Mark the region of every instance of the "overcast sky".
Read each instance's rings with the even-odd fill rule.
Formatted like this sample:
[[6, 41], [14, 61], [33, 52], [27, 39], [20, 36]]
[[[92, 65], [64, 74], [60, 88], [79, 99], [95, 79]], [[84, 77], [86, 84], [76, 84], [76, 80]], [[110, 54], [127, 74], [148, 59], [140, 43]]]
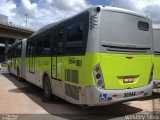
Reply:
[[26, 18], [25, 14], [27, 15], [28, 21], [28, 27], [36, 28], [37, 29], [47, 24], [66, 18], [73, 15], [74, 14], [87, 8], [96, 5], [104, 5], [118, 7], [127, 9], [143, 13], [144, 14], [150, 15], [153, 21], [153, 22], [156, 26], [160, 26], [160, 0], [0, 0], [0, 14], [3, 14], [9, 16], [9, 21], [15, 24], [16, 24], [24, 26], [26, 25]]

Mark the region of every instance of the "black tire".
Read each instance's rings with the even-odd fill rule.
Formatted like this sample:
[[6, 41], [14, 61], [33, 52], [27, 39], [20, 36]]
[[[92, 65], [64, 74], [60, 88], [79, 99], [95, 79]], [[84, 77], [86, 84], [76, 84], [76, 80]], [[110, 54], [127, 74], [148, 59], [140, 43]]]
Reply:
[[8, 73], [11, 74], [9, 65], [8, 68]]
[[50, 81], [48, 77], [49, 76], [45, 76], [43, 80], [43, 93], [45, 98], [49, 100], [53, 99], [52, 98], [52, 91]]
[[18, 81], [22, 82], [22, 78], [20, 76], [19, 68], [17, 68], [17, 77]]

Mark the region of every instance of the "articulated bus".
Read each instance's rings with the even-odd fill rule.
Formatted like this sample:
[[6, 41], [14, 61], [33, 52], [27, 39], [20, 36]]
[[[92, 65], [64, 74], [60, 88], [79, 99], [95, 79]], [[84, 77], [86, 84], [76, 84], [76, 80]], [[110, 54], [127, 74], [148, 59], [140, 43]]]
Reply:
[[7, 52], [8, 62], [8, 69], [9, 73], [11, 73], [15, 75], [17, 75], [17, 71], [18, 73], [22, 68], [22, 63], [21, 65], [22, 61], [22, 55], [21, 57], [22, 53], [22, 41], [16, 41], [16, 42], [12, 44], [9, 48]]
[[53, 94], [74, 104], [89, 106], [107, 105], [113, 103], [143, 97], [150, 96], [152, 93], [153, 83], [152, 79], [153, 69], [152, 59], [153, 51], [153, 42], [152, 24], [150, 18], [144, 15], [131, 11], [118, 8], [102, 6], [94, 6], [74, 16], [56, 23], [50, 24], [40, 29], [30, 37], [17, 43], [10, 47], [9, 52], [9, 71], [18, 76], [18, 79], [23, 78], [28, 81], [43, 89], [44, 95], [46, 98], [50, 99]]
[[156, 88], [160, 87], [160, 28], [153, 28], [153, 32], [154, 44], [154, 54], [153, 59], [154, 67], [153, 76], [154, 84], [154, 88]]

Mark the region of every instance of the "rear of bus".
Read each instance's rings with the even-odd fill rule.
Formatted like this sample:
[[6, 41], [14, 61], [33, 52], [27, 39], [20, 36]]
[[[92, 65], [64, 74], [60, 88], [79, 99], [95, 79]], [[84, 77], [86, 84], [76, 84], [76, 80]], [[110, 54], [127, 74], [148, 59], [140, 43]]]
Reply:
[[[100, 7], [95, 8], [90, 16], [90, 28], [88, 38], [87, 48], [86, 53], [86, 59], [88, 60], [88, 64], [86, 64], [86, 80], [88, 80], [88, 87], [86, 87], [87, 101], [87, 105], [91, 106], [100, 105], [105, 105], [121, 101], [133, 99], [143, 97], [150, 96], [152, 93], [153, 82], [152, 80], [153, 68], [152, 59], [153, 47], [152, 42], [153, 38], [152, 31], [152, 25], [151, 20], [147, 17], [143, 15], [127, 10], [109, 7], [102, 7], [98, 6]], [[94, 84], [89, 86], [90, 80], [93, 80]]]
[[153, 32], [154, 44], [154, 54], [153, 59], [154, 67], [153, 76], [154, 88], [159, 88], [160, 86], [160, 28], [153, 28]]

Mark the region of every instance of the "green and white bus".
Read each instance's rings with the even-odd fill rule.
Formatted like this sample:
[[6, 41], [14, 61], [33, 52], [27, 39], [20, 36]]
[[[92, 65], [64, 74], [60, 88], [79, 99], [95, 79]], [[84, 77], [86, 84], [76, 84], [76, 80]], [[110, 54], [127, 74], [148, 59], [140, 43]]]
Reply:
[[[153, 83], [152, 79], [153, 69], [152, 59], [153, 51], [153, 37], [151, 20], [147, 16], [134, 12], [118, 8], [102, 6], [94, 6], [74, 16], [59, 22], [47, 25], [35, 33], [29, 38], [16, 43], [17, 48], [11, 47], [15, 49], [15, 57], [11, 58], [13, 54], [9, 55], [9, 61], [13, 60], [16, 62], [9, 62], [17, 64], [12, 67], [9, 66], [10, 72], [18, 76], [19, 79], [23, 78], [28, 81], [43, 89], [45, 97], [49, 99], [53, 94], [74, 104], [92, 106], [105, 105], [126, 100], [149, 96], [152, 94]], [[21, 57], [16, 56], [16, 52], [21, 48]], [[13, 51], [11, 48], [9, 51]]]
[[154, 88], [156, 88], [160, 87], [160, 28], [153, 28], [153, 32], [154, 44], [154, 54], [153, 59], [154, 67], [153, 76], [154, 84]]

